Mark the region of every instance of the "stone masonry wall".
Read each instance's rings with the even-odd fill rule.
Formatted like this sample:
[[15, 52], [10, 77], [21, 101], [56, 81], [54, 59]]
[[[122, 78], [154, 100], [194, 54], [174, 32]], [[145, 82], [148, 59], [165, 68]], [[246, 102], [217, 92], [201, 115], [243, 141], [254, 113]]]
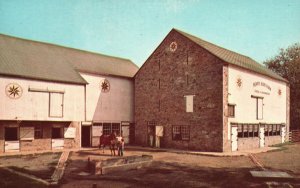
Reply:
[[68, 125], [65, 125], [65, 127], [75, 127], [76, 129], [76, 134], [75, 138], [65, 138], [64, 141], [64, 147], [65, 149], [69, 149], [80, 148], [80, 122], [72, 122]]
[[223, 66], [223, 151], [231, 151], [231, 136], [228, 136], [229, 132], [228, 134], [229, 129], [228, 124], [228, 66]]
[[38, 127], [36, 126], [42, 127], [43, 136], [44, 137], [40, 139], [28, 140], [20, 140], [20, 151], [34, 151], [47, 150], [51, 150], [51, 140], [52, 128], [50, 123], [46, 122], [36, 123], [38, 122], [22, 122], [20, 126], [22, 127], [31, 126]]
[[[206, 151], [223, 151], [223, 120], [223, 62], [207, 51], [174, 30], [172, 30], [169, 34], [143, 65], [135, 77], [135, 110], [136, 132], [136, 144], [147, 145], [148, 141], [147, 128], [147, 122], [152, 121], [159, 125], [164, 126], [164, 134], [161, 143], [161, 147]], [[186, 125], [190, 126], [190, 141], [176, 141], [172, 139], [172, 125]], [[186, 112], [185, 107], [185, 95], [194, 95], [194, 112], [190, 113]], [[169, 46], [174, 40], [178, 46], [176, 52], [171, 52]]]
[[266, 136], [265, 139], [265, 146], [269, 146], [277, 144], [280, 144], [282, 140], [281, 136]]
[[[76, 135], [75, 139], [71, 138], [65, 138], [64, 141], [64, 148], [68, 149], [73, 148], [80, 148], [80, 122], [48, 122], [28, 121], [22, 121], [19, 125], [21, 129], [25, 127], [42, 127], [43, 137], [40, 139], [35, 138], [34, 140], [20, 140], [20, 151], [34, 151], [47, 150], [51, 150], [52, 148], [51, 142], [52, 132], [52, 126], [53, 124], [57, 125], [61, 125], [63, 127], [75, 127], [76, 129]], [[4, 128], [7, 123], [3, 121], [4, 122], [0, 122], [0, 153], [4, 153]], [[13, 122], [11, 122], [15, 124], [17, 123]]]
[[247, 150], [257, 148], [259, 148], [259, 138], [257, 137], [252, 137], [248, 138], [238, 138], [238, 148], [239, 152], [241, 150]]

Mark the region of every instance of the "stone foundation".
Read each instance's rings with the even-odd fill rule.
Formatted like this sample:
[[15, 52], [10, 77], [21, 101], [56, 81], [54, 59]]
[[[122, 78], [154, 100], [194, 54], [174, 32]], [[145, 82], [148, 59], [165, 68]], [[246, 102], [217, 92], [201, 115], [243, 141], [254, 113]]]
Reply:
[[64, 148], [68, 149], [75, 148], [80, 148], [80, 129], [79, 131], [80, 123], [78, 122], [50, 122], [28, 121], [23, 121], [18, 124], [16, 121], [1, 121], [0, 124], [0, 153], [4, 153], [5, 147], [4, 145], [5, 141], [5, 135], [4, 130], [5, 132], [5, 126], [13, 125], [19, 127], [19, 132], [21, 128], [32, 127], [38, 127], [42, 128], [42, 133], [43, 137], [41, 138], [35, 138], [32, 140], [19, 140], [20, 146], [20, 151], [34, 151], [51, 150], [52, 148], [52, 127], [54, 123], [56, 126], [60, 126], [64, 128], [67, 127], [75, 127], [76, 129], [76, 135], [74, 139], [72, 138], [65, 138], [64, 141]]

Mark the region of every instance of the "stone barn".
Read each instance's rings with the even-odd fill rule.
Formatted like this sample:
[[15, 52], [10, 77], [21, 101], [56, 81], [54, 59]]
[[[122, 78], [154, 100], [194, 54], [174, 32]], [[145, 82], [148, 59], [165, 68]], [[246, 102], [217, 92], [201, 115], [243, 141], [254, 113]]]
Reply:
[[176, 29], [172, 29], [161, 43], [150, 56], [135, 75], [135, 114], [136, 142], [145, 146], [174, 148], [192, 150], [221, 152], [257, 148], [284, 142], [286, 137], [285, 132], [289, 130], [289, 88], [287, 80], [272, 72], [252, 59], [248, 57], [226, 49]]
[[109, 134], [113, 131], [124, 135], [126, 143], [134, 140], [134, 116], [133, 99], [134, 89], [133, 77], [139, 68], [129, 60], [60, 46], [46, 43], [33, 41], [0, 34], [0, 149], [0, 153], [9, 152], [46, 150], [97, 146], [100, 134]]

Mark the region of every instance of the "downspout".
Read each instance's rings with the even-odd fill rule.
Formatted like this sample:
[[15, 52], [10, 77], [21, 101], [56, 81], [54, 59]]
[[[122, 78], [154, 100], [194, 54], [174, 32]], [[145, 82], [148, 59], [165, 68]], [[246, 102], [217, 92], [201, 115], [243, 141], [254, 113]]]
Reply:
[[87, 118], [86, 111], [86, 85], [84, 85], [84, 121], [86, 121], [86, 116]]

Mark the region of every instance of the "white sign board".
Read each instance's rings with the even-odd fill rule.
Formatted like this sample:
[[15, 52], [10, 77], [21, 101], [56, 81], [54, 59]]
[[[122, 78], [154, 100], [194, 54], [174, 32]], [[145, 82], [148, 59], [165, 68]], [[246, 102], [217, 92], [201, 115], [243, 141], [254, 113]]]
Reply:
[[34, 140], [34, 127], [20, 127], [20, 140]]
[[95, 137], [100, 137], [102, 135], [102, 131], [103, 127], [101, 126], [92, 126], [92, 136]]
[[67, 127], [69, 128], [64, 128], [64, 138], [75, 138], [76, 132], [76, 128], [72, 127]]

